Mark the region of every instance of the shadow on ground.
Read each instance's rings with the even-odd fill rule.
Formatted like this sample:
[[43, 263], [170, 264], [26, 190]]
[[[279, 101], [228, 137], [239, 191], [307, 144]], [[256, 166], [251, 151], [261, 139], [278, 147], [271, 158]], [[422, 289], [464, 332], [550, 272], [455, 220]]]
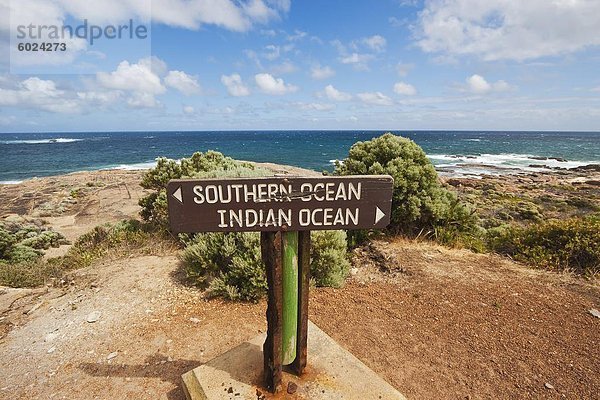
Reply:
[[185, 400], [185, 395], [182, 388], [182, 384], [181, 375], [197, 367], [203, 363], [193, 360], [175, 360], [169, 361], [167, 356], [161, 354], [157, 354], [146, 358], [145, 363], [136, 365], [105, 363], [80, 363], [79, 368], [89, 375], [96, 377], [139, 378], [157, 378], [165, 382], [169, 382], [177, 386], [166, 394], [169, 400]]

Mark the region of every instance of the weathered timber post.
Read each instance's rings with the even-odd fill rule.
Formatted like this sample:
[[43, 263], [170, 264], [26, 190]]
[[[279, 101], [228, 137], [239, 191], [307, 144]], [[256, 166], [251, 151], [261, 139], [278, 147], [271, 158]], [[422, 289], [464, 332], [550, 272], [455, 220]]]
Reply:
[[282, 266], [282, 232], [261, 232], [261, 247], [262, 259], [266, 266], [266, 273], [268, 288], [268, 302], [266, 314], [267, 322], [267, 336], [263, 346], [264, 362], [264, 372], [265, 384], [268, 389], [273, 392], [277, 391], [281, 383], [282, 371], [282, 325], [283, 315]]
[[283, 366], [288, 366], [298, 375], [302, 374], [307, 364], [309, 287], [310, 283], [310, 233], [312, 229], [324, 230], [345, 229], [378, 229], [386, 227], [390, 220], [393, 179], [389, 176], [353, 176], [349, 177], [287, 177], [190, 180], [171, 180], [167, 188], [170, 226], [173, 232], [238, 232], [261, 231], [261, 255], [265, 265], [268, 286], [267, 323], [267, 336], [263, 346], [265, 386], [273, 393], [281, 387]]

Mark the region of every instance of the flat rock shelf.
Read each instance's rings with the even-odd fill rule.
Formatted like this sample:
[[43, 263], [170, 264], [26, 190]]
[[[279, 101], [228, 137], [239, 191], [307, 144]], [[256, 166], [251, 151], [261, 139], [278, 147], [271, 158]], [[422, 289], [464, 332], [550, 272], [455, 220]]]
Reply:
[[187, 373], [182, 376], [187, 400], [254, 399], [309, 399], [313, 400], [328, 399], [363, 399], [405, 400], [405, 397], [354, 356], [343, 348], [309, 320], [308, 351], [308, 365], [302, 377], [298, 377], [284, 369], [281, 392], [272, 394], [263, 389], [262, 366], [263, 362], [262, 345], [265, 340], [265, 334], [261, 334]]

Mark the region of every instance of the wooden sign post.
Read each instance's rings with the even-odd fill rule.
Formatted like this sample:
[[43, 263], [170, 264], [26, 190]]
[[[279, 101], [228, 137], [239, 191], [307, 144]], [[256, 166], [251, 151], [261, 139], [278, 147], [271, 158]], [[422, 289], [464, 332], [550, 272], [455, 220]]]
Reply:
[[171, 180], [167, 187], [167, 193], [170, 227], [174, 233], [260, 231], [262, 258], [265, 264], [268, 286], [267, 327], [267, 337], [263, 347], [265, 384], [273, 393], [280, 388], [283, 366], [289, 365], [298, 376], [303, 373], [307, 360], [308, 298], [310, 275], [310, 230], [366, 229], [381, 229], [386, 227], [390, 221], [393, 180], [390, 176], [371, 176], [322, 177], [280, 177], [192, 180]]

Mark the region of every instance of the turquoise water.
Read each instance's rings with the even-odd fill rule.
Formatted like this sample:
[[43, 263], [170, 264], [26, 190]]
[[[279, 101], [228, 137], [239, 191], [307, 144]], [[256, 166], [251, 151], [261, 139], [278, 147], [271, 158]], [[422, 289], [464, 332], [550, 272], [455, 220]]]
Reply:
[[[15, 182], [29, 178], [62, 174], [75, 171], [111, 168], [135, 169], [151, 166], [157, 157], [164, 156], [176, 159], [189, 155], [196, 151], [217, 150], [237, 159], [287, 164], [317, 170], [332, 169], [332, 161], [346, 156], [351, 145], [357, 141], [370, 139], [383, 133], [382, 131], [209, 131], [203, 132], [104, 132], [82, 133], [0, 133], [0, 182]], [[567, 168], [590, 164], [600, 164], [600, 132], [505, 132], [421, 131], [411, 132], [395, 131], [394, 133], [411, 138], [422, 147], [439, 170], [446, 174], [475, 175], [486, 173], [498, 174], [504, 171], [525, 171], [537, 169], [530, 165]], [[559, 159], [539, 160], [546, 157]]]

